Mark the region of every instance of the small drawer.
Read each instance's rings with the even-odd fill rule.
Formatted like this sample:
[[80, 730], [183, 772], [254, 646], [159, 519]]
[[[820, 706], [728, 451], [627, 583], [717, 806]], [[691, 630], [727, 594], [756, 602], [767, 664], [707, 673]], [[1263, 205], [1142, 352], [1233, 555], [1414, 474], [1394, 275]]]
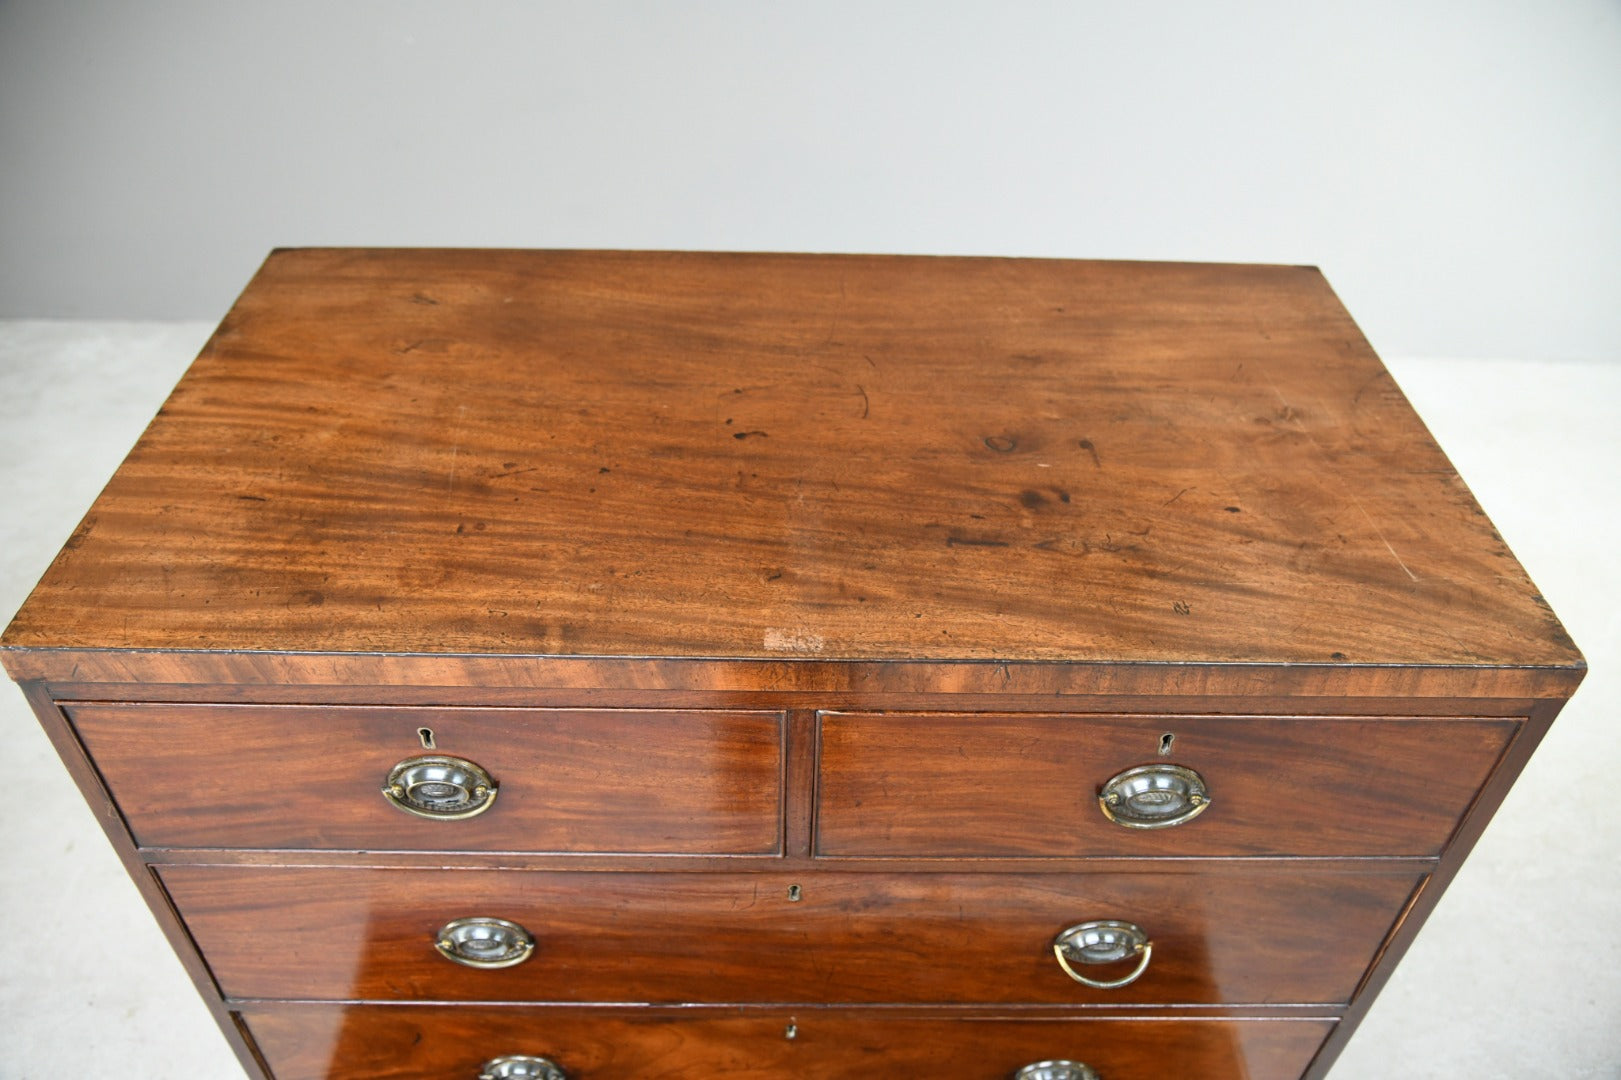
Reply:
[[[949, 856], [1066, 857], [1101, 855], [1234, 856], [1433, 856], [1439, 853], [1519, 727], [1515, 719], [1462, 719], [822, 713], [820, 717], [816, 851], [823, 856]], [[1110, 781], [1140, 766], [1150, 769], [1121, 782], [1165, 786], [1147, 793], [1169, 814], [1150, 828], [1128, 827], [1106, 815], [1102, 800]], [[1203, 792], [1194, 800], [1189, 775], [1195, 774]], [[1142, 797], [1127, 786], [1126, 799]]]
[[[772, 712], [143, 704], [73, 704], [65, 709], [142, 847], [367, 850], [448, 850], [576, 853], [772, 854], [780, 851], [783, 717]], [[490, 778], [482, 812], [436, 814], [436, 796], [471, 782], [461, 775], [470, 764]], [[384, 789], [391, 786], [429, 808], [427, 817], [403, 808]], [[461, 762], [447, 772], [433, 773], [432, 758]]]
[[[226, 996], [234, 998], [406, 1001], [933, 1004], [1339, 1004], [1348, 1000], [1421, 878], [1413, 867], [1310, 865], [1147, 869], [1081, 874], [646, 873], [167, 866], [160, 876]], [[1148, 947], [1117, 957], [1067, 953], [1072, 970], [1098, 988], [1065, 973], [1053, 949], [1064, 930], [1104, 921], [1136, 925]], [[470, 918], [502, 922], [460, 928], [495, 944], [446, 957], [435, 943]], [[509, 966], [469, 966], [486, 958]]]
[[254, 1005], [241, 1010], [245, 1027], [278, 1080], [478, 1080], [486, 1064], [506, 1055], [551, 1061], [562, 1080], [843, 1080], [855, 1077], [928, 1077], [932, 1080], [1011, 1080], [1024, 1065], [1062, 1059], [1089, 1065], [1102, 1080], [1146, 1080], [1173, 1077], [1297, 1080], [1334, 1025], [1325, 1019], [1021, 1019], [979, 1014], [894, 1017], [844, 1010], [752, 1010], [738, 1015], [688, 1009], [682, 1017], [650, 1011], [501, 1007]]

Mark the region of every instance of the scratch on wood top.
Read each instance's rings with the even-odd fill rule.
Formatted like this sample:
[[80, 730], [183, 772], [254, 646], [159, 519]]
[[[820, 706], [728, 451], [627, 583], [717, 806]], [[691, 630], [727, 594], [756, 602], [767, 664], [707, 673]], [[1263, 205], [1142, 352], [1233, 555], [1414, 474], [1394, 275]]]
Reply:
[[1416, 582], [1420, 580], [1416, 574], [1407, 566], [1385, 536], [1366, 509], [1358, 502], [1358, 508], [1381, 541], [1401, 568], [1412, 581]]
[[768, 650], [801, 654], [816, 654], [822, 652], [825, 646], [824, 636], [806, 631], [793, 631], [771, 627], [764, 632], [763, 647]]

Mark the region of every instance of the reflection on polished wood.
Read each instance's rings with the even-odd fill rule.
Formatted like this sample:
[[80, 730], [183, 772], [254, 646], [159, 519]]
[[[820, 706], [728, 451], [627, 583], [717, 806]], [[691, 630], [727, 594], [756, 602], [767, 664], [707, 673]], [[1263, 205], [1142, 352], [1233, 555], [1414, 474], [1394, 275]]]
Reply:
[[[68, 710], [74, 726], [116, 791], [138, 842], [143, 846], [756, 854], [773, 853], [780, 847], [782, 715], [767, 712], [287, 707], [289, 706], [77, 705]], [[459, 821], [428, 821], [399, 812], [382, 797], [381, 786], [394, 764], [422, 753], [421, 727], [434, 731], [437, 749], [478, 762], [501, 784], [497, 805], [477, 817]]]
[[1090, 1064], [1107, 1080], [1173, 1077], [1291, 1080], [1298, 1077], [1334, 1024], [1325, 1020], [1112, 1019], [1011, 1019], [971, 1013], [955, 1018], [901, 1016], [845, 1010], [763, 1010], [745, 1013], [687, 1010], [681, 1015], [549, 1008], [252, 1005], [242, 1010], [249, 1030], [280, 1080], [476, 1080], [481, 1063], [501, 1053], [546, 1056], [567, 1070], [570, 1080], [759, 1080], [764, 1077], [835, 1080], [866, 1076], [928, 1077], [932, 1080], [1003, 1080], [1025, 1064], [1064, 1057]]
[[[1114, 867], [1083, 874], [850, 873], [846, 872], [723, 874], [358, 870], [197, 866], [165, 866], [160, 875], [227, 995], [238, 998], [561, 1001], [1126, 1004], [1135, 1003], [1340, 1003], [1347, 1001], [1420, 878], [1414, 867], [1364, 868], [1325, 862], [1302, 866]], [[1090, 990], [1065, 976], [1053, 958], [1052, 942], [1065, 926], [1100, 917], [1140, 922], [1155, 942], [1152, 963], [1137, 983], [1117, 991]], [[511, 919], [536, 937], [535, 954], [518, 967], [481, 972], [447, 963], [432, 948], [436, 929], [453, 918], [481, 915]]]
[[[821, 723], [817, 851], [827, 855], [1071, 856], [1076, 855], [1433, 855], [1441, 848], [1517, 729], [1514, 721], [1296, 717], [941, 716], [890, 713], [879, 715], [824, 714]], [[1198, 770], [1211, 789], [1210, 809], [1182, 825], [1152, 831], [1114, 826], [1100, 811], [1097, 792], [1112, 775], [1130, 766], [1171, 761]], [[1172, 739], [1168, 757], [1159, 750], [1166, 735]]]

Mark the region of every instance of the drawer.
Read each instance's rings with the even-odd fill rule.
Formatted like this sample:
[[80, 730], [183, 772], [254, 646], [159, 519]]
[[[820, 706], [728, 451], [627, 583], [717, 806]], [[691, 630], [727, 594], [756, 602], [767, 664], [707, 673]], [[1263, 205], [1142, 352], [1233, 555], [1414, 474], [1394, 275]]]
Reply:
[[[140, 704], [72, 704], [65, 708], [141, 846], [283, 849], [769, 854], [781, 851], [783, 717], [773, 712]], [[392, 806], [381, 790], [399, 762], [437, 754], [466, 759], [488, 771], [497, 795], [482, 814], [453, 820], [430, 820]]]
[[1330, 1020], [1120, 1019], [1014, 1019], [977, 1016], [888, 1017], [845, 1010], [761, 1011], [716, 1015], [635, 1015], [624, 1011], [494, 1007], [255, 1005], [240, 1014], [276, 1080], [476, 1080], [484, 1063], [498, 1056], [518, 1054], [549, 1058], [572, 1080], [845, 1080], [855, 1077], [928, 1077], [932, 1080], [1006, 1080], [1025, 1064], [1063, 1058], [1089, 1064], [1105, 1080], [1158, 1080], [1173, 1076], [1297, 1080], [1333, 1026]]
[[[1246, 856], [1433, 856], [1439, 853], [1513, 736], [1519, 720], [1285, 717], [1190, 717], [825, 713], [820, 716], [816, 851], [824, 856]], [[1125, 770], [1142, 765], [1176, 765], [1197, 771], [1207, 786], [1209, 802], [1199, 815], [1173, 827], [1127, 828], [1110, 821], [1099, 805], [1105, 783]]]
[[[1421, 877], [1413, 868], [1320, 864], [1047, 875], [811, 873], [707, 874], [168, 866], [160, 876], [227, 997], [361, 1000], [721, 1003], [1333, 1004], [1347, 1002]], [[1152, 944], [1138, 979], [1117, 989], [1091, 989], [1065, 974], [1052, 952], [1055, 938], [1070, 926], [1099, 919], [1140, 925]], [[441, 956], [434, 946], [442, 926], [466, 918], [496, 918], [520, 925], [534, 940], [527, 959], [507, 968], [473, 969]], [[1113, 963], [1072, 966], [1097, 983], [1129, 978], [1140, 958], [1131, 956]]]

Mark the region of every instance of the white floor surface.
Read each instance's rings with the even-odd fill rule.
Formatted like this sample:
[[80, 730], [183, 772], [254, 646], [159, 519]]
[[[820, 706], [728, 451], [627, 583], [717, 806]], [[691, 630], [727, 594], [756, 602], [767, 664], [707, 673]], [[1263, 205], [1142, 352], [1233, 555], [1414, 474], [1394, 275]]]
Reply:
[[[1332, 1073], [1335, 1080], [1621, 1078], [1621, 512], [1621, 356], [1609, 364], [1386, 359], [1394, 374], [1588, 658], [1590, 672]], [[0, 806], [0, 1080], [54, 1080], [67, 1076], [204, 1080], [243, 1075], [101, 832], [15, 688], [0, 684], [0, 730], [5, 794]], [[8, 620], [207, 336], [205, 324], [0, 321], [0, 620]]]

